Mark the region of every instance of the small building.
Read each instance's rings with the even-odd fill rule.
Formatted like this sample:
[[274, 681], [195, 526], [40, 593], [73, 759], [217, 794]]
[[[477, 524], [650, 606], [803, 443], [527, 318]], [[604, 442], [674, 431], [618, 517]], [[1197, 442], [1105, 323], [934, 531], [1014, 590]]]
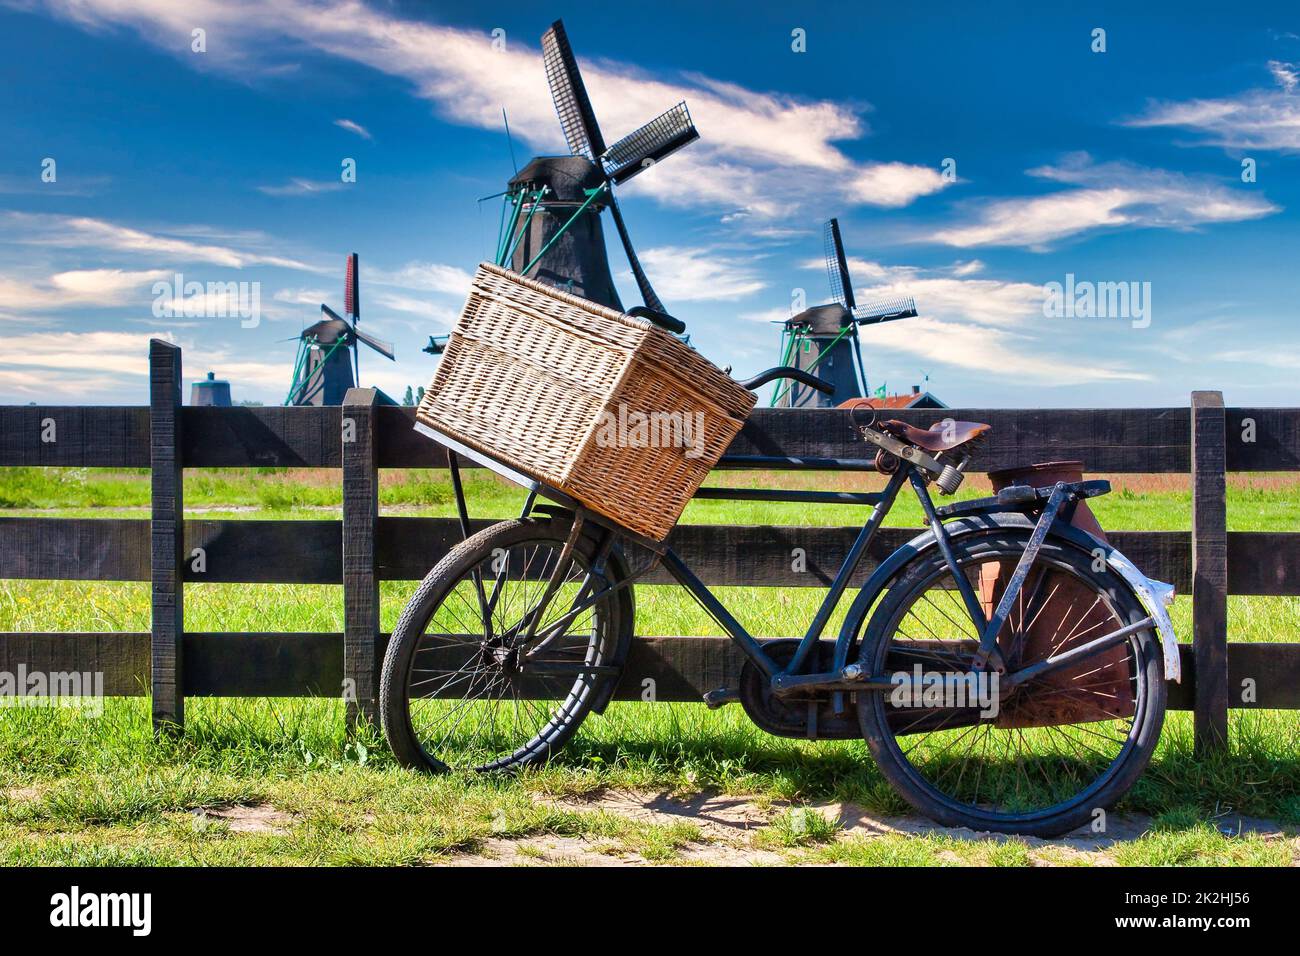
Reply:
[[204, 406], [227, 407], [232, 405], [230, 385], [228, 381], [216, 380], [214, 372], [209, 371], [205, 380], [199, 380], [192, 383], [190, 406]]
[[851, 399], [843, 403], [840, 407], [853, 407], [895, 410], [916, 408], [921, 409], [940, 409], [949, 407], [928, 391], [922, 391], [920, 386], [913, 386], [911, 392], [880, 397], [862, 397]]

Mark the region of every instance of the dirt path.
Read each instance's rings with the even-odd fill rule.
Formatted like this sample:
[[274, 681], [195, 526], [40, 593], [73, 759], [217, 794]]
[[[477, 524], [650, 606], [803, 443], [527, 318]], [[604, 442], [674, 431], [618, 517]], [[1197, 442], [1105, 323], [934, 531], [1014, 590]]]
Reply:
[[[685, 799], [666, 794], [605, 791], [583, 798], [568, 798], [539, 801], [555, 809], [585, 814], [602, 812], [634, 825], [661, 827], [687, 823], [699, 836], [676, 847], [672, 855], [648, 858], [618, 839], [547, 835], [513, 839], [491, 839], [473, 851], [454, 855], [447, 863], [460, 866], [535, 865], [622, 866], [655, 863], [677, 865], [799, 865], [814, 862], [797, 848], [773, 847], [757, 835], [792, 808], [789, 804], [756, 802], [748, 798], [705, 794]], [[851, 803], [808, 804], [805, 808], [838, 825], [832, 841], [870, 840], [874, 838], [943, 836], [956, 841], [1004, 844], [1013, 841], [1026, 847], [1029, 865], [1049, 866], [1079, 864], [1114, 866], [1114, 849], [1151, 831], [1151, 818], [1139, 815], [1111, 815], [1104, 834], [1082, 829], [1061, 838], [1012, 837], [962, 828], [946, 828], [918, 816], [883, 816]], [[1290, 839], [1281, 825], [1272, 821], [1235, 817], [1220, 822], [1225, 831], [1258, 834], [1266, 839]], [[966, 862], [959, 854], [943, 851], [939, 856], [952, 863]]]

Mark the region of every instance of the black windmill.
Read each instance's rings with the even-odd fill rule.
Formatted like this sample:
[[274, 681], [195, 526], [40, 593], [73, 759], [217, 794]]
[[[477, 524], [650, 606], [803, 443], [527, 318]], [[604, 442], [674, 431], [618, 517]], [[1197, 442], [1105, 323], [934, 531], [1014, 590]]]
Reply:
[[833, 299], [831, 303], [806, 309], [783, 323], [782, 362], [813, 373], [836, 386], [832, 397], [795, 383], [778, 386], [770, 404], [782, 407], [828, 407], [867, 394], [867, 385], [860, 344], [858, 327], [917, 316], [914, 300], [909, 296], [881, 299], [860, 305], [856, 302], [837, 219], [832, 218], [826, 225], [824, 236], [826, 264]]
[[321, 304], [321, 319], [301, 332], [291, 387], [284, 405], [341, 405], [346, 394], [359, 380], [359, 343], [364, 344], [390, 360], [395, 360], [392, 344], [359, 330], [359, 266], [357, 253], [348, 256], [344, 301], [345, 317], [337, 314], [325, 304]]
[[650, 166], [699, 137], [683, 101], [611, 146], [605, 144], [562, 22], [556, 20], [541, 40], [546, 76], [571, 155], [535, 157], [509, 181], [496, 263], [614, 309], [623, 310], [610, 270], [600, 213], [609, 209], [645, 306], [659, 313], [664, 309], [638, 261], [613, 190]]

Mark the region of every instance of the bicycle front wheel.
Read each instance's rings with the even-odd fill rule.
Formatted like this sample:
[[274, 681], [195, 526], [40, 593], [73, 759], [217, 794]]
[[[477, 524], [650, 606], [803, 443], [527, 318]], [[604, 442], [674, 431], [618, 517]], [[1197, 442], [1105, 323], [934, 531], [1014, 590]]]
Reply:
[[[1048, 537], [997, 639], [1008, 674], [975, 673], [972, 667], [980, 636], [959, 592], [954, 574], [938, 553], [920, 559], [902, 574], [878, 605], [861, 646], [860, 665], [897, 681], [894, 690], [859, 694], [859, 716], [864, 737], [884, 775], [916, 809], [945, 825], [1049, 837], [1104, 819], [1101, 813], [1131, 787], [1149, 762], [1162, 726], [1166, 700], [1161, 649], [1153, 626], [1100, 653], [1005, 689], [998, 680], [1143, 620], [1147, 614], [1127, 584], [1081, 549]], [[1027, 543], [1029, 532], [1012, 529], [953, 541], [956, 560], [987, 616], [996, 604]]]
[[596, 536], [582, 533], [569, 555], [564, 555], [574, 516], [567, 514], [504, 521], [478, 532], [451, 550], [421, 583], [395, 628], [383, 664], [380, 691], [383, 729], [395, 756], [405, 765], [433, 771], [514, 769], [548, 758], [564, 744], [619, 677], [632, 621], [630, 588], [611, 592], [618, 562], [603, 559]]

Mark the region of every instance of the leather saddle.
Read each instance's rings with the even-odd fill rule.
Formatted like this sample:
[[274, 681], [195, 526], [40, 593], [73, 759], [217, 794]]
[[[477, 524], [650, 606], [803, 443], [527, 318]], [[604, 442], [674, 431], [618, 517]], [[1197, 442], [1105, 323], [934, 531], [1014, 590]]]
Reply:
[[932, 453], [950, 451], [981, 437], [991, 429], [991, 425], [974, 422], [952, 421], [937, 422], [928, 429], [921, 429], [899, 420], [890, 420], [880, 423], [879, 428], [899, 439]]

